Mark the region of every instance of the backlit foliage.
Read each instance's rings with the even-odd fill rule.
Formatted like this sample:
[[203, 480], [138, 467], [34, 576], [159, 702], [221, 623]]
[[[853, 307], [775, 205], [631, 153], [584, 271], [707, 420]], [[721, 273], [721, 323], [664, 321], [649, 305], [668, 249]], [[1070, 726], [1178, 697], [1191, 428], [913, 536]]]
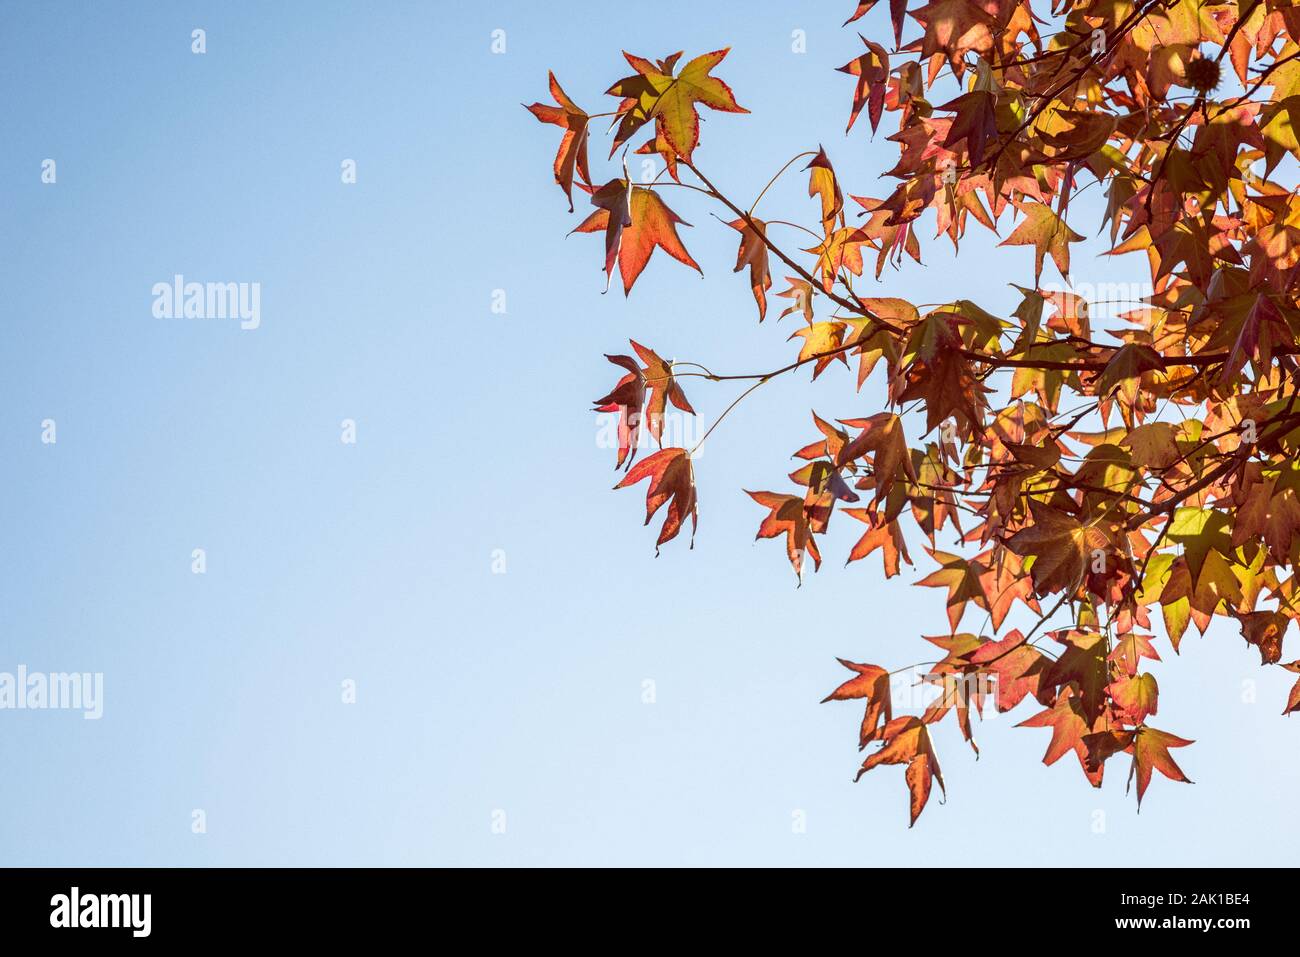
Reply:
[[[1300, 662], [1283, 663], [1283, 640], [1300, 611], [1294, 567], [1300, 554], [1300, 302], [1300, 197], [1292, 188], [1300, 145], [1300, 11], [1285, 0], [905, 0], [865, 0], [849, 13], [856, 28], [879, 27], [842, 71], [852, 137], [883, 129], [899, 151], [876, 195], [860, 195], [838, 177], [827, 150], [808, 149], [775, 174], [806, 176], [810, 201], [799, 225], [761, 218], [726, 193], [716, 168], [700, 161], [700, 112], [747, 113], [723, 79], [727, 50], [652, 60], [624, 53], [632, 73], [609, 86], [609, 107], [589, 115], [551, 77], [552, 104], [528, 108], [563, 131], [553, 174], [567, 197], [586, 195], [592, 211], [575, 230], [602, 236], [604, 271], [631, 291], [656, 249], [696, 270], [668, 197], [709, 205], [738, 241], [736, 263], [762, 322], [772, 306], [801, 324], [788, 363], [771, 371], [724, 376], [633, 343], [635, 354], [608, 357], [623, 373], [596, 408], [619, 415], [619, 488], [645, 482], [647, 519], [660, 517], [659, 546], [698, 521], [692, 450], [664, 446], [636, 461], [646, 433], [658, 445], [667, 404], [691, 411], [682, 384], [738, 382], [750, 389], [804, 366], [817, 376], [839, 363], [862, 385], [873, 374], [885, 382], [886, 407], [864, 417], [829, 420], [816, 415], [789, 492], [749, 491], [763, 511], [757, 536], [782, 540], [796, 576], [821, 563], [823, 538], [837, 505], [862, 527], [848, 562], [876, 556], [888, 578], [917, 561], [931, 568], [918, 583], [944, 597], [950, 633], [931, 637], [924, 677], [938, 693], [924, 714], [895, 716], [890, 673], [880, 665], [842, 661], [853, 675], [827, 698], [866, 704], [858, 745], [870, 752], [861, 768], [903, 764], [913, 823], [942, 776], [929, 729], [951, 714], [972, 746], [971, 712], [1027, 707], [1026, 727], [1051, 729], [1045, 763], [1070, 755], [1096, 787], [1110, 758], [1125, 753], [1140, 804], [1154, 771], [1187, 782], [1170, 751], [1193, 743], [1153, 726], [1160, 696], [1146, 663], [1177, 649], [1191, 624], [1203, 633], [1215, 616], [1231, 618], [1265, 664], [1300, 673]], [[862, 294], [865, 280], [920, 260], [929, 229], [958, 248], [970, 228], [1034, 250], [1034, 276], [1011, 315], [995, 314], [964, 298], [936, 307]], [[1108, 329], [1094, 329], [1085, 301], [1043, 288], [1047, 269], [1068, 277], [1072, 245], [1101, 229], [1116, 253], [1146, 258], [1152, 292]], [[593, 178], [588, 154], [593, 122], [610, 126], [612, 179]], [[1070, 198], [1089, 186], [1106, 196], [1103, 222], [1075, 223]], [[627, 153], [658, 155], [665, 170], [653, 184], [630, 182]], [[1015, 605], [1033, 627], [1003, 629]], [[1300, 682], [1278, 708], [1300, 711]], [[769, 301], [774, 271], [788, 283]]]

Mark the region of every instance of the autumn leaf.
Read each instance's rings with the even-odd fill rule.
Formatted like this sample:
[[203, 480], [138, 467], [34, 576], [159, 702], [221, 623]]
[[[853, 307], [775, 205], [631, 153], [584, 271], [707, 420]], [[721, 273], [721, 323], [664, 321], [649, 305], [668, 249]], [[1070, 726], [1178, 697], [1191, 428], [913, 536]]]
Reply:
[[1124, 676], [1109, 686], [1108, 692], [1126, 721], [1133, 724], [1142, 724], [1148, 716], [1157, 714], [1158, 686], [1155, 678], [1147, 672], [1140, 675]]
[[814, 362], [813, 373], [814, 380], [832, 362], [837, 360], [847, 365], [847, 359], [841, 347], [846, 327], [844, 323], [836, 321], [826, 321], [813, 324], [795, 331], [789, 338], [801, 338], [803, 342], [797, 361], [801, 363]]
[[1264, 374], [1271, 368], [1274, 353], [1279, 348], [1288, 348], [1295, 341], [1295, 337], [1271, 297], [1264, 293], [1257, 294], [1240, 325], [1240, 329], [1220, 377], [1227, 380], [1249, 360]]
[[855, 677], [843, 683], [820, 702], [866, 699], [866, 708], [860, 731], [860, 749], [875, 739], [892, 720], [892, 698], [889, 673], [876, 665], [855, 663], [841, 658], [837, 659], [842, 665], [855, 673]]
[[947, 552], [925, 549], [941, 567], [916, 584], [923, 587], [946, 587], [948, 591], [947, 608], [950, 627], [955, 632], [968, 602], [973, 601], [982, 607], [987, 607], [987, 602], [981, 582], [985, 568], [978, 563]]
[[639, 442], [646, 391], [645, 377], [641, 369], [629, 355], [606, 355], [607, 360], [629, 371], [618, 382], [613, 390], [595, 401], [595, 411], [618, 414], [618, 454], [615, 468], [623, 467], [625, 460], [630, 464], [635, 455]]
[[897, 397], [898, 402], [924, 401], [926, 409], [926, 431], [933, 430], [951, 418], [971, 429], [979, 428], [984, 389], [977, 381], [974, 368], [962, 354], [962, 328], [970, 322], [960, 315], [940, 310], [928, 315], [912, 326], [903, 353], [904, 374], [896, 380], [895, 387], [903, 386]]
[[1069, 244], [1085, 239], [1065, 224], [1049, 206], [1043, 203], [1022, 203], [1018, 206], [1025, 215], [1025, 219], [1000, 246], [1030, 245], [1035, 247], [1035, 285], [1040, 281], [1044, 256], [1049, 254], [1062, 276], [1068, 277], [1070, 270], [1070, 259]]
[[614, 179], [593, 192], [591, 203], [599, 209], [572, 231], [585, 233], [605, 230], [605, 262], [604, 267], [607, 277], [606, 291], [614, 268], [619, 258], [624, 230], [631, 225], [631, 189], [627, 179]]
[[801, 312], [806, 322], [812, 324], [814, 316], [814, 310], [812, 305], [813, 289], [812, 284], [801, 279], [785, 277], [790, 287], [783, 291], [776, 294], [781, 297], [792, 299], [792, 304], [783, 311], [779, 318], [783, 318], [787, 315], [797, 312]]
[[1238, 614], [1242, 634], [1248, 644], [1255, 646], [1259, 650], [1262, 664], [1275, 664], [1281, 660], [1284, 635], [1291, 620], [1286, 614], [1275, 611], [1257, 611]]
[[656, 62], [624, 52], [625, 57], [637, 73], [615, 83], [607, 92], [623, 99], [621, 123], [609, 155], [652, 119], [656, 122], [656, 131], [681, 158], [689, 163], [699, 140], [699, 116], [696, 105], [703, 105], [718, 111], [736, 113], [749, 112], [738, 105], [730, 88], [721, 80], [709, 74], [728, 55], [729, 47], [691, 59], [675, 77], [672, 72], [681, 53]]
[[607, 284], [617, 261], [626, 296], [647, 264], [657, 246], [680, 262], [702, 272], [681, 242], [676, 230], [677, 224], [688, 225], [675, 214], [652, 189], [631, 185], [625, 180], [612, 180], [595, 192], [591, 201], [598, 209], [573, 231], [584, 233], [605, 230], [606, 252], [605, 268]]
[[664, 522], [656, 543], [656, 555], [660, 546], [678, 535], [686, 516], [690, 517], [692, 525], [692, 548], [694, 531], [698, 523], [696, 493], [692, 466], [688, 452], [681, 448], [665, 448], [653, 454], [631, 468], [615, 488], [625, 488], [648, 478], [650, 482], [647, 491], [646, 526], [661, 507], [667, 506]]
[[942, 145], [946, 148], [964, 141], [972, 164], [983, 163], [986, 143], [998, 135], [996, 119], [996, 98], [990, 91], [976, 90], [965, 94], [937, 108], [942, 111], [956, 111], [955, 116]]
[[1108, 659], [1117, 663], [1125, 675], [1135, 676], [1142, 657], [1156, 661], [1160, 659], [1148, 636], [1133, 631], [1116, 641]]
[[846, 133], [850, 132], [864, 106], [868, 106], [868, 116], [873, 134], [877, 128], [883, 112], [890, 70], [888, 53], [882, 46], [859, 35], [868, 50], [841, 67], [837, 71], [856, 77], [857, 82]]
[[1169, 749], [1187, 746], [1195, 742], [1142, 725], [1135, 733], [1132, 746], [1133, 760], [1129, 776], [1130, 785], [1135, 774], [1138, 782], [1138, 801], [1139, 807], [1149, 784], [1153, 768], [1174, 781], [1192, 784], [1169, 754]]
[[[828, 237], [834, 232], [836, 222], [843, 224], [844, 199], [836, 175], [824, 149], [819, 147], [819, 151], [805, 169], [810, 172], [808, 196], [820, 198], [822, 230]], [[864, 235], [861, 241], [866, 241], [868, 237]]]
[[880, 413], [869, 418], [846, 420], [841, 424], [862, 430], [838, 453], [837, 464], [845, 465], [868, 454], [872, 454], [872, 471], [875, 478], [876, 502], [888, 496], [895, 482], [900, 479], [915, 482], [917, 478], [911, 459], [901, 419], [893, 413]]
[[894, 719], [888, 723], [877, 737], [884, 742], [882, 748], [868, 757], [859, 771], [856, 780], [873, 768], [883, 764], [906, 764], [905, 778], [909, 791], [910, 827], [914, 825], [929, 799], [933, 780], [938, 780], [941, 790], [944, 789], [943, 777], [931, 743], [927, 726], [917, 718], [908, 716]]
[[664, 415], [668, 400], [679, 409], [693, 414], [694, 411], [676, 380], [670, 363], [666, 363], [652, 350], [630, 339], [631, 344], [645, 366], [641, 371], [642, 379], [649, 396], [645, 411], [647, 429], [657, 441], [661, 440]]
[[1052, 700], [1052, 689], [1044, 681], [1052, 660], [1029, 643], [1027, 637], [1017, 629], [1012, 629], [1000, 640], [981, 639], [979, 645], [966, 656], [971, 665], [996, 679], [995, 701], [998, 712], [1010, 711], [1030, 696], [1040, 700]]
[[812, 463], [790, 474], [790, 480], [807, 487], [803, 505], [810, 529], [815, 534], [823, 534], [827, 529], [836, 501], [856, 502], [860, 498], [843, 479], [838, 468], [828, 461], [822, 460]]
[[805, 552], [813, 558], [815, 570], [820, 567], [820, 554], [813, 537], [803, 497], [767, 492], [747, 492], [760, 505], [770, 509], [770, 513], [761, 524], [756, 538], [773, 538], [784, 534], [786, 538], [787, 555], [798, 579], [802, 582], [803, 562]]
[[825, 291], [832, 289], [843, 273], [861, 275], [863, 264], [861, 249], [863, 244], [869, 243], [869, 239], [861, 229], [841, 228], [829, 234], [818, 246], [804, 250], [817, 256], [816, 271], [821, 274], [821, 287]]
[[1126, 390], [1129, 403], [1135, 401], [1141, 375], [1152, 370], [1163, 368], [1163, 358], [1149, 346], [1132, 342], [1119, 349], [1109, 361], [1098, 380], [1097, 391], [1100, 396], [1109, 396], [1114, 389]]
[[1063, 590], [1071, 594], [1082, 582], [1087, 562], [1093, 548], [1105, 548], [1108, 542], [1100, 530], [1083, 526], [1078, 520], [1056, 509], [1030, 500], [1033, 522], [1010, 537], [1006, 543], [1007, 548], [1024, 558], [1033, 560], [1030, 568], [1035, 590], [1040, 596]]
[[[1166, 535], [1172, 542], [1183, 546], [1186, 567], [1189, 573], [1189, 593], [1194, 592], [1199, 588], [1206, 568], [1212, 555], [1223, 555], [1232, 553], [1233, 547], [1227, 531], [1231, 518], [1219, 509], [1184, 507], [1175, 510], [1167, 528]], [[1232, 582], [1227, 582], [1227, 587], [1221, 591], [1220, 597], [1224, 597], [1237, 590]], [[1211, 572], [1216, 571], [1217, 566], [1211, 565]], [[1224, 576], [1220, 574], [1218, 579], [1223, 580]]]
[[552, 107], [538, 102], [526, 107], [539, 121], [559, 126], [565, 130], [554, 162], [554, 172], [556, 183], [561, 186], [569, 200], [570, 212], [573, 212], [572, 188], [575, 170], [584, 184], [591, 185], [591, 176], [588, 168], [587, 141], [588, 114], [573, 103], [561, 87], [553, 73], [548, 73], [550, 92], [558, 105]]
[[966, 0], [937, 0], [909, 13], [925, 28], [921, 51], [923, 57], [928, 58], [936, 54], [943, 54], [955, 73], [960, 76], [964, 70], [963, 59], [971, 51], [982, 53], [990, 51], [993, 45], [993, 33], [997, 28], [996, 21], [975, 4]]
[[766, 224], [762, 221], [750, 216], [748, 222], [738, 218], [728, 224], [742, 234], [734, 271], [738, 272], [746, 266], [750, 267], [750, 286], [758, 307], [760, 322], [765, 318], [767, 304], [766, 291], [772, 286], [768, 260], [768, 250], [765, 240]]
[[839, 453], [848, 442], [848, 435], [844, 430], [824, 420], [813, 411], [812, 415], [814, 423], [822, 434], [822, 438], [814, 441], [795, 453], [795, 457], [810, 460], [825, 458], [841, 466], [845, 464], [839, 461]]
[[990, 622], [995, 632], [1000, 629], [1014, 602], [1018, 599], [1032, 611], [1042, 613], [1038, 602], [1033, 595], [1032, 578], [1024, 569], [1023, 561], [1007, 549], [998, 549], [986, 564], [986, 570], [981, 579], [981, 587], [989, 604]]
[[856, 508], [845, 508], [844, 513], [869, 525], [868, 529], [850, 551], [846, 564], [865, 558], [878, 549], [882, 551], [886, 579], [895, 575], [900, 571], [899, 557], [909, 565], [913, 564], [900, 528], [896, 522], [887, 521], [878, 513], [868, 509]]
[[1048, 727], [1052, 729], [1052, 737], [1042, 760], [1045, 765], [1052, 765], [1067, 753], [1074, 752], [1086, 777], [1094, 787], [1100, 787], [1103, 775], [1103, 766], [1099, 764], [1093, 765], [1090, 761], [1089, 751], [1085, 738], [1093, 732], [1093, 724], [1086, 716], [1080, 704], [1079, 696], [1071, 689], [1067, 689], [1055, 698], [1052, 706], [1019, 723], [1017, 727]]
[[1140, 468], [1163, 470], [1178, 460], [1180, 454], [1173, 425], [1167, 422], [1152, 422], [1130, 429], [1120, 443], [1130, 450], [1132, 463]]
[[1096, 633], [1068, 632], [1057, 637], [1065, 649], [1048, 668], [1043, 678], [1044, 683], [1051, 686], [1074, 685], [1085, 717], [1090, 722], [1095, 722], [1101, 715], [1106, 704], [1110, 673], [1104, 636]]

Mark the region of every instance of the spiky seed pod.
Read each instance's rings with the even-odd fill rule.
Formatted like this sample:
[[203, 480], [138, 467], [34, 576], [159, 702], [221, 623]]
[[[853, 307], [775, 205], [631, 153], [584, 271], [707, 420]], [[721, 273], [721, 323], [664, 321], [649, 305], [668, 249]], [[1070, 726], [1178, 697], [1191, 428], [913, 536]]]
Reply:
[[1189, 86], [1203, 94], [1211, 92], [1218, 87], [1221, 77], [1220, 67], [1217, 62], [1203, 56], [1198, 55], [1190, 60], [1186, 68], [1186, 79]]

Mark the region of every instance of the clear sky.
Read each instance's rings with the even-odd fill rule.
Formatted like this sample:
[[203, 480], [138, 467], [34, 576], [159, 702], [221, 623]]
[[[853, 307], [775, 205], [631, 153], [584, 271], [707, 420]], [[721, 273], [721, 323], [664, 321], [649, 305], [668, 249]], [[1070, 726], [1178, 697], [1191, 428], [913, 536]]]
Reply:
[[[1012, 727], [1031, 707], [983, 722], [979, 762], [947, 724], [936, 739], [949, 790], [909, 832], [902, 769], [881, 768], [854, 785], [858, 706], [816, 703], [845, 677], [835, 655], [897, 667], [926, 657], [918, 636], [946, 630], [941, 593], [909, 587], [928, 566], [884, 582], [876, 559], [842, 568], [857, 522], [833, 521], [823, 569], [798, 588], [778, 542], [751, 542], [763, 512], [740, 490], [788, 488], [789, 454], [813, 438], [809, 409], [844, 419], [881, 410], [877, 383], [855, 395], [851, 375], [833, 368], [810, 386], [806, 374], [769, 383], [726, 420], [699, 460], [700, 527], [693, 552], [679, 539], [655, 555], [641, 491], [609, 491], [616, 478], [589, 407], [618, 377], [601, 353], [625, 351], [628, 337], [724, 372], [760, 372], [790, 361], [794, 319], [758, 325], [744, 276], [732, 275], [736, 237], [695, 193], [668, 192], [705, 278], [657, 254], [630, 297], [602, 292], [600, 237], [580, 235], [549, 170], [558, 136], [519, 107], [545, 97], [548, 67], [588, 111], [609, 109], [603, 90], [626, 71], [620, 48], [650, 56], [735, 48], [719, 70], [752, 116], [707, 115], [697, 161], [719, 185], [747, 203], [788, 157], [824, 142], [850, 192], [879, 196], [897, 149], [861, 123], [844, 137], [852, 80], [832, 70], [860, 50], [845, 2], [617, 6], [606, 3], [6, 3], [0, 6], [0, 272], [6, 295], [0, 330], [0, 670], [103, 672], [104, 717], [92, 722], [71, 711], [0, 711], [0, 864], [605, 864], [1072, 865], [1292, 863], [1300, 850], [1295, 820], [1300, 722], [1279, 718], [1288, 676], [1266, 670], [1223, 622], [1153, 667], [1163, 687], [1157, 726], [1198, 742], [1176, 756], [1195, 786], [1155, 778], [1139, 816], [1117, 759], [1102, 791], [1089, 788], [1072, 759], [1042, 767], [1047, 731]], [[1016, 303], [1007, 283], [1032, 283], [1032, 250], [1000, 249], [975, 227], [959, 261], [926, 235], [926, 259], [865, 288], [926, 302], [964, 297], [1001, 312]], [[260, 326], [154, 317], [151, 288], [179, 273], [192, 280], [261, 283]], [[1143, 264], [1098, 259], [1098, 243], [1075, 247], [1077, 281], [1138, 280]], [[770, 217], [812, 218], [800, 175], [763, 200]], [[709, 421], [736, 391], [694, 384], [687, 395]], [[606, 180], [616, 167], [594, 150], [595, 175]], [[206, 54], [190, 52], [194, 28], [206, 30]], [[883, 37], [882, 7], [860, 25]], [[57, 183], [41, 183], [43, 160], [57, 161]], [[206, 574], [191, 573], [193, 549], [206, 550]], [[341, 442], [342, 420], [356, 422], [356, 444]], [[806, 31], [806, 54], [791, 52], [794, 29]], [[346, 159], [356, 160], [357, 183], [340, 182]], [[56, 421], [57, 443], [41, 442], [45, 419]]]

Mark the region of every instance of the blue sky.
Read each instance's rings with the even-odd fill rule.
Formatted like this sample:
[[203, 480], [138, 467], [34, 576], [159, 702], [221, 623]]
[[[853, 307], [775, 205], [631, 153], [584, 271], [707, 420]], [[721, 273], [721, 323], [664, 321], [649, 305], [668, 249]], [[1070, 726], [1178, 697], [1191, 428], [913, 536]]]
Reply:
[[[6, 864], [605, 864], [1072, 865], [1289, 863], [1300, 850], [1292, 820], [1299, 724], [1279, 718], [1287, 677], [1260, 669], [1233, 629], [1220, 623], [1159, 665], [1160, 727], [1198, 741], [1177, 755], [1194, 787], [1155, 779], [1139, 816], [1117, 763], [1100, 792], [1068, 760], [1043, 768], [1046, 731], [1012, 728], [1030, 709], [984, 722], [979, 762], [950, 727], [937, 736], [949, 794], [908, 831], [902, 769], [879, 769], [855, 785], [857, 706], [816, 703], [844, 677], [835, 655], [897, 667], [926, 657], [918, 636], [946, 629], [938, 594], [910, 587], [926, 566], [885, 583], [875, 562], [840, 567], [859, 530], [833, 522], [823, 569], [798, 589], [777, 542], [751, 542], [762, 513], [742, 488], [785, 489], [790, 453], [812, 439], [810, 409], [841, 419], [880, 411], [877, 383], [856, 394], [847, 372], [774, 380], [730, 415], [698, 462], [702, 519], [694, 550], [675, 540], [656, 558], [640, 491], [619, 491], [589, 405], [618, 375], [602, 356], [636, 340], [727, 373], [774, 369], [794, 356], [793, 319], [758, 324], [744, 277], [733, 275], [735, 237], [693, 193], [669, 191], [704, 278], [657, 254], [629, 299], [604, 289], [598, 236], [563, 236], [577, 221], [550, 177], [557, 135], [519, 107], [545, 97], [547, 68], [592, 112], [624, 69], [620, 48], [651, 56], [734, 47], [719, 71], [752, 116], [707, 115], [697, 161], [719, 186], [748, 202], [788, 157], [823, 142], [850, 192], [878, 196], [896, 148], [860, 125], [844, 137], [852, 81], [833, 71], [858, 49], [846, 3], [717, 5], [668, 2], [634, 12], [579, 1], [472, 4], [7, 4], [0, 8], [0, 75], [7, 149], [0, 151], [0, 252], [8, 304], [1, 327], [0, 668], [104, 673], [104, 718], [63, 711], [3, 711], [0, 861]], [[928, 302], [965, 296], [996, 312], [1015, 305], [1007, 284], [1032, 282], [1032, 250], [1000, 249], [974, 230], [958, 261], [939, 244], [867, 291]], [[153, 318], [151, 287], [179, 273], [196, 280], [261, 283], [261, 325]], [[1139, 280], [1142, 264], [1098, 260], [1098, 243], [1076, 248], [1076, 279]], [[811, 219], [802, 177], [790, 177], [763, 199], [769, 217]], [[735, 398], [732, 389], [694, 385], [687, 394], [707, 421]], [[592, 171], [603, 181], [616, 167], [595, 150]], [[192, 549], [206, 549], [207, 573], [191, 574]], [[40, 182], [44, 159], [57, 160], [57, 184]], [[207, 53], [191, 53], [193, 29], [206, 30]], [[357, 183], [339, 181], [344, 159], [357, 162]], [[794, 29], [806, 30], [807, 54], [790, 51]], [[44, 419], [57, 422], [57, 444], [41, 443]], [[340, 442], [342, 420], [356, 422], [356, 444]], [[507, 313], [491, 312], [493, 290], [506, 290]], [[192, 833], [193, 810], [205, 811], [207, 833]], [[1085, 223], [1095, 195], [1071, 205]], [[862, 28], [882, 35], [881, 9]]]

